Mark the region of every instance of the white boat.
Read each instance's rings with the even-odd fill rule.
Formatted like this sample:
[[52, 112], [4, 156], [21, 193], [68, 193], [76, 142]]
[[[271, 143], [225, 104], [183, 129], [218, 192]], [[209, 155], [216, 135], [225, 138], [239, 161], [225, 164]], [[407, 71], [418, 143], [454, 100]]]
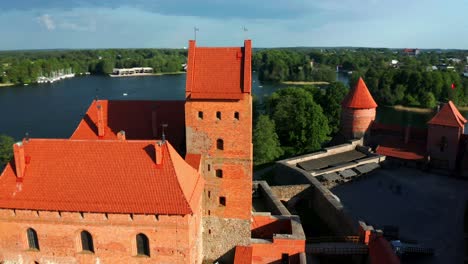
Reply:
[[127, 96], [128, 94], [127, 93], [123, 93], [123, 96]]

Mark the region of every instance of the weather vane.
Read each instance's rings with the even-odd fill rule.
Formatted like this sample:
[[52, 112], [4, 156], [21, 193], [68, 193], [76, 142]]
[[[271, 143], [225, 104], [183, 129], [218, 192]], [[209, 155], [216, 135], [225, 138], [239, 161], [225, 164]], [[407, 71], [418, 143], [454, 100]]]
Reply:
[[247, 35], [248, 29], [244, 26], [243, 25], [241, 29], [243, 30], [244, 34], [244, 38], [247, 39]]

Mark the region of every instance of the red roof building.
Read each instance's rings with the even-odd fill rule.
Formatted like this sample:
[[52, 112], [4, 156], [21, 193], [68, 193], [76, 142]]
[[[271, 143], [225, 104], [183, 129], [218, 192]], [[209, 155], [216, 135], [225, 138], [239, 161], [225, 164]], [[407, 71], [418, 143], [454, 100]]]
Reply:
[[450, 101], [443, 106], [440, 110], [428, 123], [428, 131], [427, 150], [432, 166], [440, 168], [447, 169], [452, 171], [461, 169], [461, 164], [459, 164], [464, 158], [458, 155], [462, 155], [464, 152], [459, 152], [461, 138], [464, 133], [464, 127], [467, 121], [461, 114], [453, 103]]
[[438, 125], [442, 126], [455, 127], [464, 128], [464, 127], [467, 122], [467, 121], [461, 114], [451, 100], [448, 103], [444, 105], [440, 111], [427, 123], [430, 125]]
[[349, 92], [342, 102], [341, 127], [341, 134], [347, 139], [356, 139], [364, 137], [368, 130], [371, 124], [375, 119], [377, 105], [362, 78], [359, 78], [357, 83]]
[[[250, 225], [252, 206], [252, 168], [253, 164], [252, 131], [251, 64], [252, 47], [251, 40], [245, 40], [244, 47], [228, 48], [197, 47], [195, 41], [190, 41], [189, 46], [187, 67], [185, 113], [187, 152], [188, 161], [192, 164], [192, 155], [201, 155], [201, 170], [206, 182], [203, 202], [204, 234], [204, 256], [207, 261], [233, 262], [225, 253], [238, 245], [248, 245], [250, 241]], [[217, 235], [212, 235], [213, 230]]]

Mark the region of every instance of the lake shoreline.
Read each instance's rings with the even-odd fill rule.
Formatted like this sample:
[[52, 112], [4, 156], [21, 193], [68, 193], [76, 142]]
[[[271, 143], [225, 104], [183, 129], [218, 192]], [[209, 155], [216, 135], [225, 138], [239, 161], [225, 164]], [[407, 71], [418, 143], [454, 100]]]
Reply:
[[[395, 105], [393, 106], [384, 106], [387, 107], [392, 108], [398, 111], [403, 111], [419, 113], [431, 113], [435, 111], [435, 109], [429, 108], [412, 107], [400, 105]], [[468, 106], [457, 106], [458, 110], [461, 111], [468, 111]]]
[[154, 76], [171, 75], [177, 75], [187, 73], [184, 71], [179, 71], [177, 72], [169, 72], [151, 73], [140, 73], [128, 75], [113, 75], [109, 74], [108, 76], [113, 78], [117, 78], [134, 77], [143, 77]]
[[283, 81], [282, 84], [289, 85], [328, 85], [329, 83], [330, 82], [320, 81]]
[[11, 83], [0, 83], [0, 87], [8, 87], [16, 85], [17, 84]]

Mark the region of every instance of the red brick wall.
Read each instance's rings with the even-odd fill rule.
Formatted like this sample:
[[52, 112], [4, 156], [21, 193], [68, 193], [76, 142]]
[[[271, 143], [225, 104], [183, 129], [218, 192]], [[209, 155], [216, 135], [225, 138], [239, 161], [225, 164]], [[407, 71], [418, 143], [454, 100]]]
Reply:
[[[79, 213], [57, 212], [40, 212], [24, 210], [0, 210], [0, 261], [17, 261], [21, 260], [25, 263], [36, 261], [40, 263], [50, 262], [65, 263], [96, 263], [98, 260], [103, 263], [201, 263], [201, 256], [197, 255], [202, 245], [193, 244], [197, 240], [197, 232], [190, 232], [190, 230], [199, 230], [200, 220], [190, 215], [182, 216], [171, 216], [139, 215], [117, 214], [104, 214], [84, 213], [82, 218]], [[136, 237], [137, 233], [143, 233], [148, 237], [150, 246], [150, 257], [136, 256]], [[95, 253], [82, 253], [80, 235], [81, 230], [86, 230], [92, 235]], [[40, 250], [36, 251], [28, 250], [28, 245], [26, 231], [29, 227], [37, 231]]]
[[[187, 153], [194, 153], [204, 155], [202, 167], [202, 173], [206, 181], [204, 199], [204, 214], [226, 218], [250, 219], [251, 209], [252, 156], [252, 106], [250, 94], [245, 94], [244, 99], [237, 101], [198, 101], [186, 100], [186, 119]], [[216, 140], [221, 138], [224, 142], [224, 150], [217, 150]], [[218, 200], [221, 196], [226, 198], [226, 205], [221, 207]], [[222, 178], [216, 177], [215, 171], [220, 168], [223, 172]], [[216, 118], [216, 111], [221, 111], [221, 121]], [[239, 112], [239, 121], [234, 118], [234, 112]], [[198, 114], [199, 110], [203, 112], [203, 119], [199, 119]]]
[[364, 109], [342, 108], [341, 124], [342, 134], [347, 138], [351, 139], [354, 138], [359, 138], [363, 137], [368, 130], [373, 120], [375, 120], [376, 110], [375, 108], [369, 109]]
[[[427, 151], [431, 158], [431, 161], [434, 165], [439, 166], [443, 165], [443, 162], [447, 164], [449, 169], [455, 169], [456, 157], [457, 157], [460, 138], [462, 132], [461, 128], [441, 126], [437, 125], [429, 125], [428, 131], [427, 146]], [[444, 135], [447, 140], [447, 144], [443, 151], [441, 151], [440, 146], [441, 140]]]
[[289, 254], [290, 258], [290, 263], [299, 263], [299, 254], [305, 251], [305, 240], [279, 239], [273, 239], [273, 243], [255, 243], [251, 245], [252, 249], [252, 263], [272, 263], [281, 261], [282, 254]]
[[291, 219], [276, 219], [269, 216], [253, 216], [253, 219], [251, 225], [252, 238], [256, 238], [271, 239], [273, 238], [273, 234], [292, 234]]

